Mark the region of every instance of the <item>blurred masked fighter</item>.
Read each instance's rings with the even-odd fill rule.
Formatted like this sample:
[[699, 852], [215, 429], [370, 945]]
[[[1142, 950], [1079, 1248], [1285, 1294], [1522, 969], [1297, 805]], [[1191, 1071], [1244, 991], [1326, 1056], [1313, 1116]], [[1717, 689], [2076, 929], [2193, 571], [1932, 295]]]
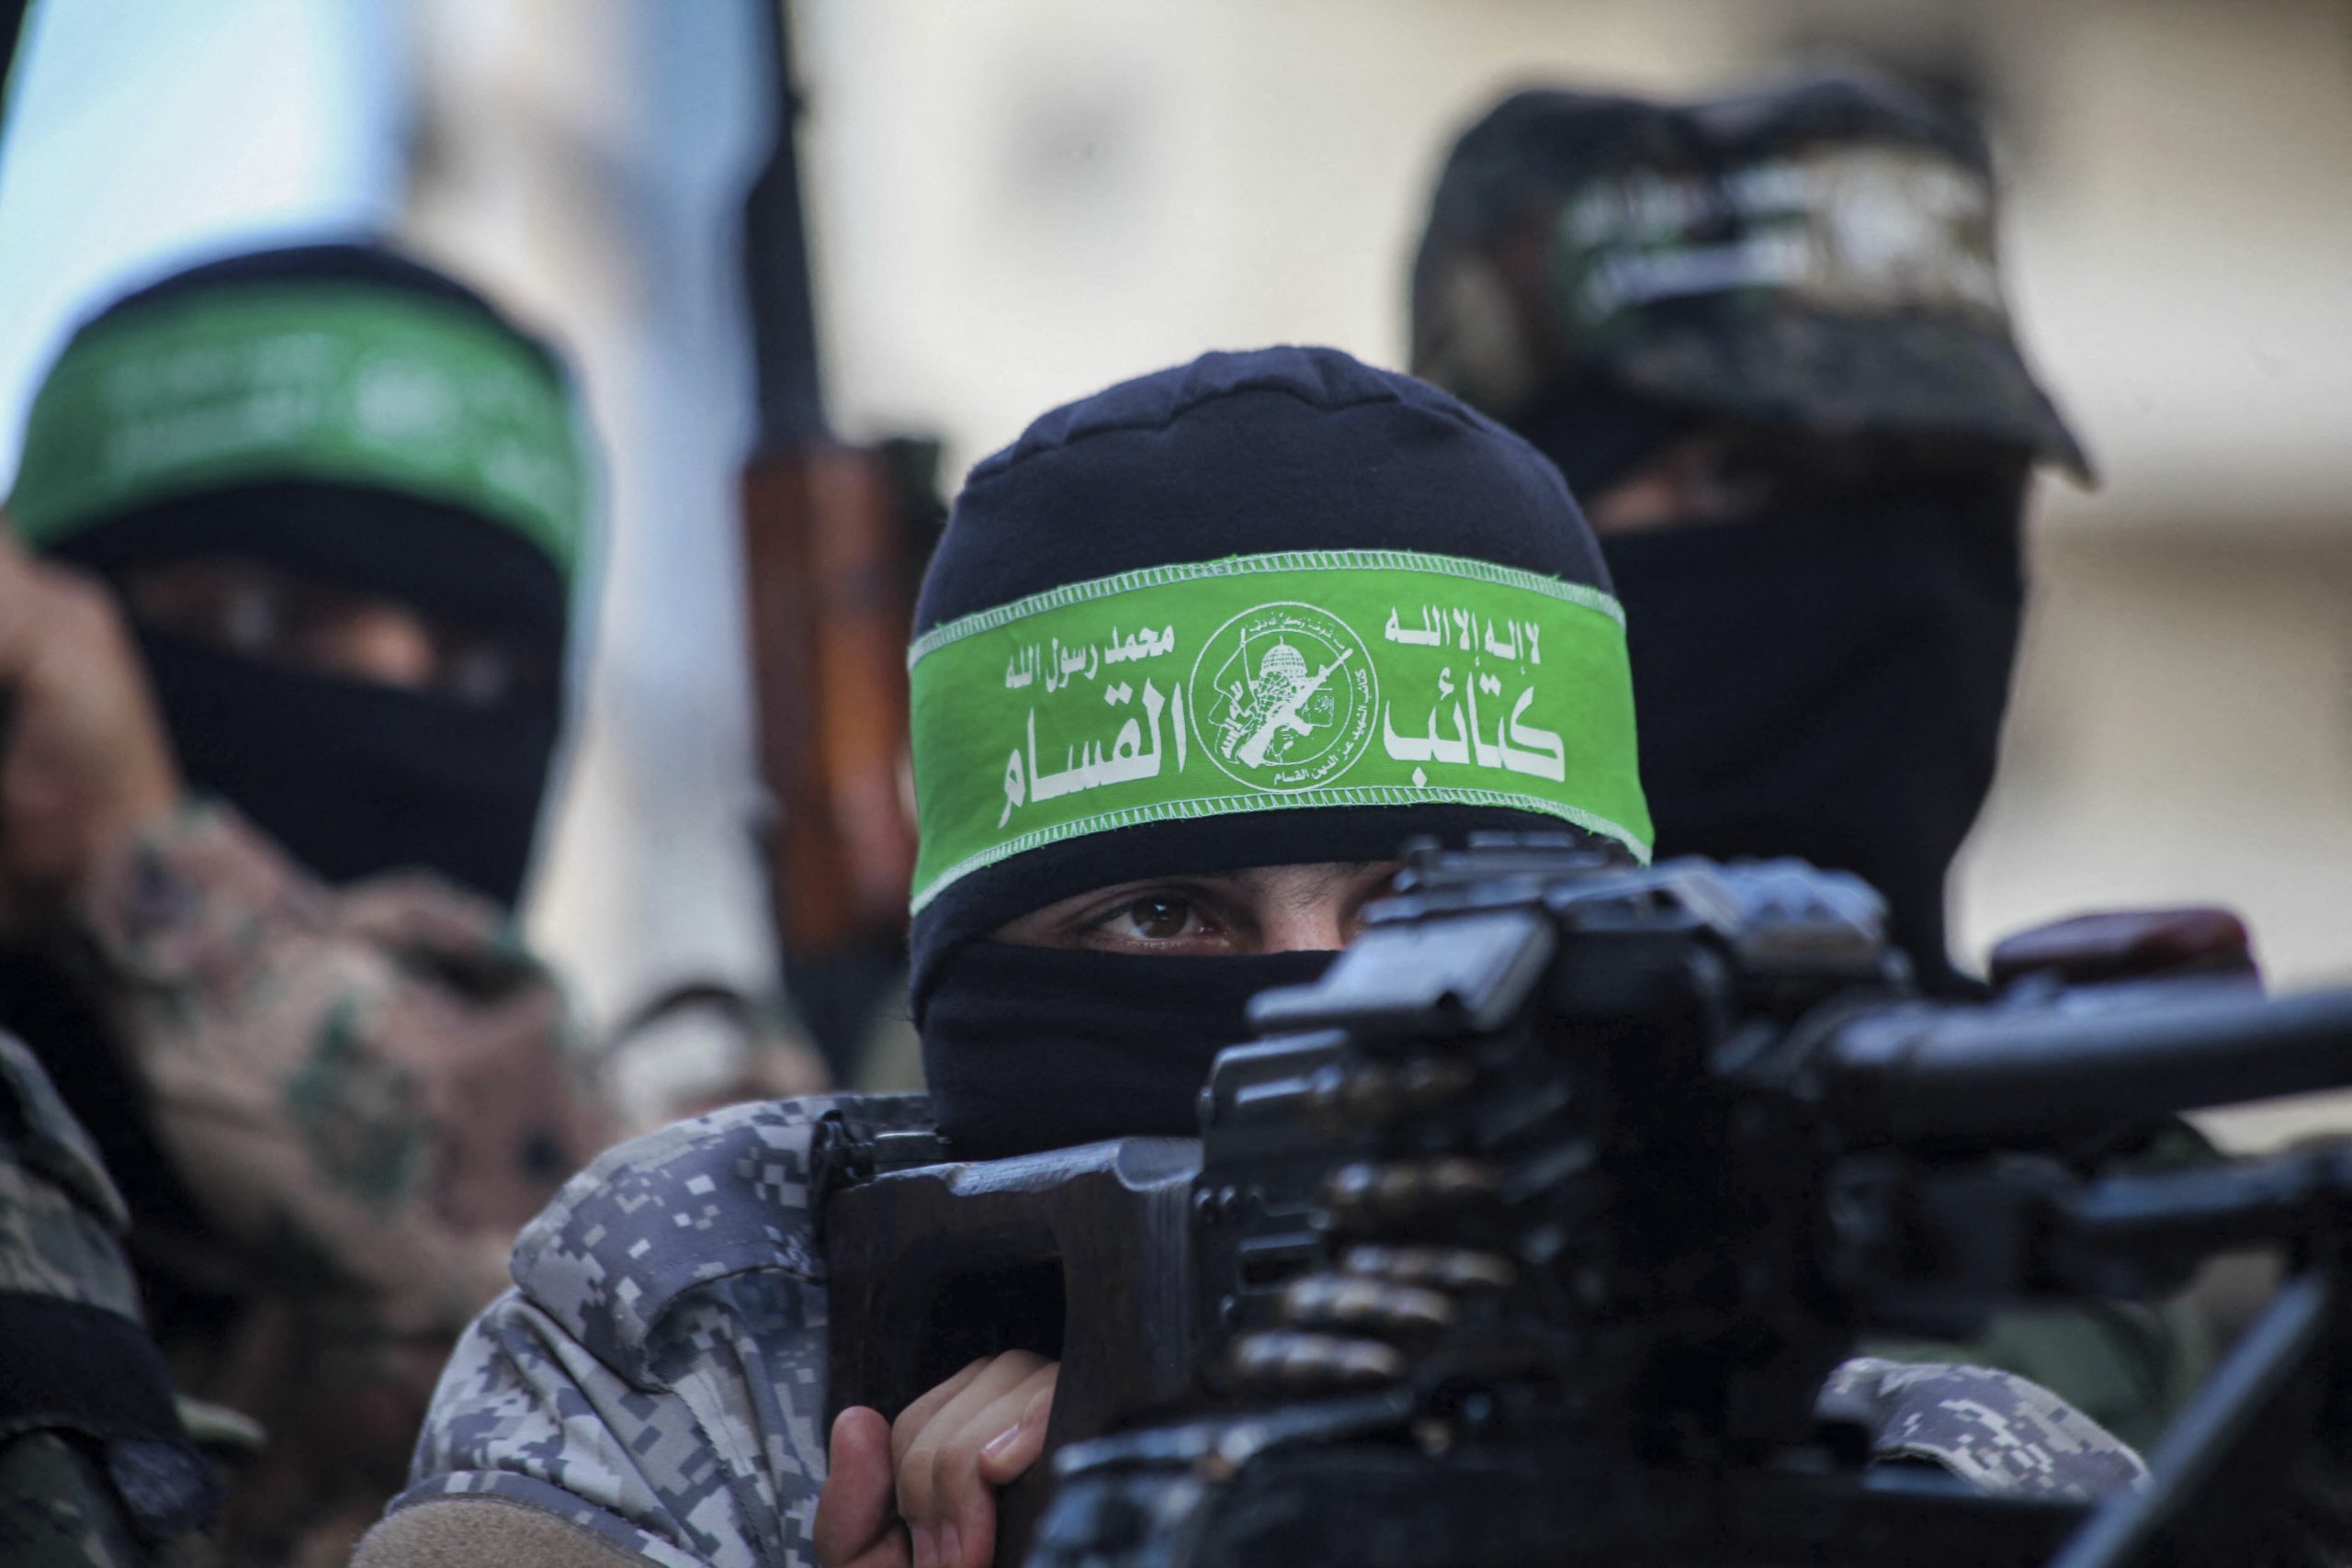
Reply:
[[1558, 464], [1599, 534], [1626, 613], [1643, 724], [1641, 762], [1663, 853], [1796, 856], [1860, 874], [1889, 898], [1896, 936], [1930, 989], [1958, 985], [1946, 945], [1945, 876], [1991, 785], [2024, 603], [2019, 536], [2032, 467], [2048, 460], [2086, 479], [2087, 460], [2017, 347], [1996, 256], [1994, 186], [1982, 134], [1965, 120], [1874, 77], [1839, 75], [1723, 99], [1675, 104], [1573, 91], [1526, 91], [1507, 99], [1460, 137], [1442, 170], [1412, 277], [1412, 367], [1519, 431]]
[[573, 1054], [558, 990], [511, 933], [560, 729], [571, 593], [585, 546], [589, 466], [571, 380], [553, 354], [460, 284], [379, 250], [328, 245], [244, 255], [187, 271], [112, 304], [75, 332], [38, 390], [0, 548], [0, 682], [10, 721], [0, 784], [0, 892], [9, 939], [0, 1005], [93, 1132], [135, 1215], [135, 1259], [153, 1325], [186, 1390], [259, 1421], [266, 1439], [242, 1470], [229, 1524], [236, 1560], [336, 1562], [392, 1488], [448, 1340], [501, 1286], [512, 1233], [600, 1143], [604, 1116]]

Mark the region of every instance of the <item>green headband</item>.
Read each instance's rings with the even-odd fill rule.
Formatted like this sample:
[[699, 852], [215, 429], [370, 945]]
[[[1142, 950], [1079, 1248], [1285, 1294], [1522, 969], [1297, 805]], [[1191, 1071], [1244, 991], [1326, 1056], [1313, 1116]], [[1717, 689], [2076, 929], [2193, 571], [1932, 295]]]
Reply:
[[1634, 712], [1622, 610], [1598, 590], [1474, 560], [1390, 550], [1289, 552], [1159, 568], [1074, 584], [940, 626], [910, 649], [913, 756], [922, 832], [912, 905], [917, 912], [958, 878], [1012, 855], [1082, 835], [1147, 823], [1281, 809], [1454, 803], [1543, 813], [1615, 840], [1646, 861], [1651, 829], [1637, 775]]
[[28, 417], [21, 468], [7, 508], [23, 538], [37, 547], [162, 499], [224, 487], [308, 479], [405, 493], [471, 510], [522, 535], [570, 578], [581, 554], [587, 463], [567, 385], [525, 342], [467, 307], [357, 284], [246, 285], [134, 309], [77, 334], [43, 383]]

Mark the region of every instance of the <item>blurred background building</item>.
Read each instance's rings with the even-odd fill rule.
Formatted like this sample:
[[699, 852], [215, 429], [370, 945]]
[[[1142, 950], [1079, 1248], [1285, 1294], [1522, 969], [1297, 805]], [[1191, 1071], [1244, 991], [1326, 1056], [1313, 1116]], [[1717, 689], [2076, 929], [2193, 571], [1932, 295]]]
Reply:
[[[1395, 365], [1404, 353], [1404, 273], [1437, 163], [1453, 132], [1507, 87], [1552, 79], [1690, 92], [1810, 60], [1865, 58], [1966, 97], [1988, 118], [2003, 164], [2015, 304], [2029, 342], [2105, 472], [2096, 493], [2049, 481], [2033, 539], [2037, 593], [2000, 787], [1962, 866], [1956, 928], [1968, 956], [2018, 924], [2106, 903], [2216, 900], [2245, 911], [2275, 981], [2352, 977], [2352, 6], [2336, 0], [870, 0], [795, 4], [820, 328], [836, 423], [854, 437], [910, 428], [941, 435], [956, 475], [1047, 405], [1208, 347], [1316, 340]], [[755, 816], [735, 541], [735, 479], [752, 422], [737, 221], [775, 110], [759, 69], [758, 0], [215, 0], [200, 8], [122, 0], [48, 0], [35, 8], [0, 185], [0, 473], [7, 475], [28, 384], [76, 315], [134, 279], [259, 237], [379, 226], [482, 285], [572, 348], [609, 450], [609, 536], [580, 738], [532, 906], [536, 932], [601, 1020], [684, 977], [766, 978], [770, 946], [749, 833]]]

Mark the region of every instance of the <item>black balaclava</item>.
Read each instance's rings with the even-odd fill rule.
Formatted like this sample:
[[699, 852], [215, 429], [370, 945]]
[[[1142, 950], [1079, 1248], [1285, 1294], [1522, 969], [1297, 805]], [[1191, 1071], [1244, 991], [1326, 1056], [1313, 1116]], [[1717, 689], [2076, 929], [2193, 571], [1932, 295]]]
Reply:
[[[454, 625], [499, 633], [523, 645], [542, 675], [495, 705], [300, 671], [187, 642], [133, 624], [181, 771], [191, 786], [231, 802], [315, 874], [337, 884], [396, 869], [427, 869], [510, 908], [527, 871], [562, 717], [567, 601], [582, 523], [575, 505], [536, 531], [470, 502], [461, 489], [370, 481], [367, 475], [301, 468], [298, 452], [283, 472], [252, 463], [221, 479], [165, 480], [118, 506], [87, 507], [46, 525], [40, 500], [65, 482], [40, 468], [39, 403], [15, 509], [29, 538], [46, 553], [118, 583], [138, 567], [205, 555], [251, 558], [337, 588], [394, 598]], [[245, 255], [183, 273], [118, 302], [80, 329], [51, 376], [71, 374], [82, 344], [103, 344], [108, 332], [229, 301], [370, 300], [421, 303], [504, 346], [520, 377], [543, 376], [566, 399], [565, 378], [547, 348], [519, 333], [469, 289], [377, 249], [333, 244]], [[578, 453], [551, 442], [520, 456], [558, 474], [555, 494], [577, 500]], [[412, 362], [433, 352], [423, 341], [396, 345]], [[520, 441], [492, 457], [515, 462]]]
[[[1573, 493], [1593, 505], [1622, 479], [1701, 431], [1737, 432], [1788, 479], [1747, 516], [1705, 524], [1668, 520], [1603, 542], [1625, 611], [1642, 728], [1641, 757], [1661, 854], [1797, 855], [1862, 874], [1888, 897], [1895, 934], [1929, 986], [1957, 985], [1945, 943], [1944, 874], [1989, 791], [2023, 604], [2018, 534], [2026, 466], [2038, 456], [2087, 478], [2088, 459], [2020, 353], [2001, 294], [1991, 161], [1980, 129], [1949, 108], [1875, 74], [1832, 72], [1689, 103], [1543, 88], [1511, 95], [1463, 133], [1442, 173], [1413, 274], [1414, 367], [1518, 429], [1562, 467]], [[1839, 457], [1804, 472], [1824, 441]]]
[[[919, 634], [1073, 585], [1153, 569], [1287, 552], [1393, 550], [1459, 558], [1605, 594], [1608, 581], [1592, 538], [1552, 466], [1523, 442], [1432, 388], [1320, 348], [1218, 355], [1114, 388], [1047, 415], [971, 473], [928, 574], [916, 620]], [[1005, 920], [1089, 889], [1144, 878], [1299, 863], [1385, 861], [1417, 833], [1456, 839], [1474, 829], [1563, 832], [1561, 818], [1480, 803], [1430, 801], [1237, 812], [1191, 819], [1147, 819], [1023, 850], [962, 876], [917, 908], [910, 995], [936, 1115], [958, 1155], [984, 1158], [1114, 1135], [1195, 1132], [1195, 1099], [1215, 1052], [1249, 1036], [1245, 1005], [1260, 989], [1313, 978], [1328, 954], [1177, 958], [1024, 948], [987, 940]], [[919, 678], [916, 766], [919, 787], [941, 761], [925, 755]]]
[[390, 871], [422, 867], [511, 908], [526, 876], [560, 719], [553, 702], [481, 707], [450, 698], [257, 661], [156, 631], [141, 630], [138, 640], [181, 768], [190, 784], [234, 803], [310, 873], [336, 885]]
[[1308, 983], [1320, 976], [1332, 955], [1320, 952], [1247, 956], [1181, 957], [1067, 951], [979, 941], [964, 947], [944, 964], [922, 1025], [925, 1067], [934, 1111], [959, 1156], [991, 1157], [1121, 1136], [1195, 1134], [1195, 1100], [1220, 1049], [1252, 1037], [1246, 1012], [1250, 999], [1265, 989]]
[[[2018, 531], [2025, 457], [1967, 471], [1890, 469], [1867, 485], [1772, 505], [1752, 516], [1603, 536], [1603, 548], [1627, 614], [1645, 783], [1662, 852], [1724, 857], [1792, 855], [1863, 876], [1887, 898], [1893, 932], [1930, 989], [1958, 985], [1946, 944], [1945, 875], [1991, 789], [2024, 605]], [[1580, 442], [1568, 423], [1552, 424], [1548, 449], [1591, 496], [1652, 455], [1637, 441]], [[1659, 413], [1654, 430], [1667, 443], [1689, 427], [1685, 416]], [[1620, 400], [1621, 424], [1640, 423], [1638, 404]]]

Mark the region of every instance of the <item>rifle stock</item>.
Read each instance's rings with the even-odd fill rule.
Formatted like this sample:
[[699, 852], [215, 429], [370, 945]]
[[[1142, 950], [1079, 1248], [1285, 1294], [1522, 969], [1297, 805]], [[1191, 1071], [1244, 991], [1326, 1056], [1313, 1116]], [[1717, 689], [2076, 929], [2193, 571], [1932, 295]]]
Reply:
[[881, 452], [842, 446], [812, 446], [763, 455], [749, 465], [743, 479], [744, 547], [761, 774], [782, 813], [781, 831], [772, 838], [770, 868], [778, 937], [795, 950], [820, 953], [903, 931], [905, 893], [914, 863], [915, 836], [902, 783], [906, 763], [908, 698], [903, 649], [913, 603], [911, 545], [899, 495]]

